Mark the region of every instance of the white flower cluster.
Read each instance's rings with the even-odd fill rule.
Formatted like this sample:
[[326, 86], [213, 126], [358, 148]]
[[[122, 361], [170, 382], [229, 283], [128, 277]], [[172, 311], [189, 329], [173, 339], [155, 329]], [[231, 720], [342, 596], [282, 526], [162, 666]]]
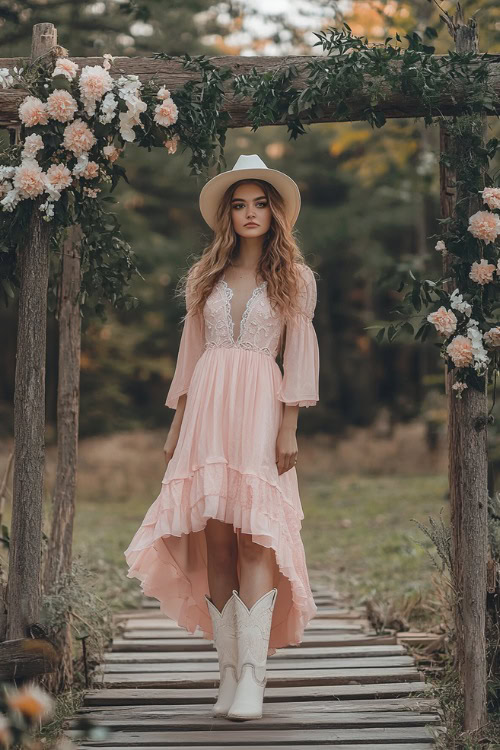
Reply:
[[[147, 104], [141, 97], [142, 84], [137, 75], [121, 76], [115, 81], [108, 72], [114, 59], [110, 54], [105, 54], [103, 65], [84, 66], [77, 81], [80, 102], [65, 88], [57, 88], [57, 77], [61, 76], [72, 83], [78, 76], [78, 64], [66, 57], [57, 58], [52, 74], [55, 88], [44, 101], [34, 96], [26, 96], [19, 108], [19, 118], [27, 128], [50, 125], [50, 120], [65, 124], [60, 151], [62, 156], [59, 162], [52, 156], [53, 164], [44, 172], [37, 159], [37, 155], [46, 145], [41, 134], [31, 133], [24, 139], [19, 166], [0, 167], [0, 209], [11, 212], [22, 199], [33, 199], [46, 192], [47, 200], [39, 206], [47, 222], [54, 216], [54, 202], [60, 199], [62, 191], [73, 186], [78, 188], [80, 179], [89, 180], [99, 179], [109, 182], [111, 178], [98, 162], [91, 160], [90, 152], [97, 142], [91, 127], [82, 117], [95, 117], [102, 124], [114, 123], [123, 142], [132, 142], [136, 139], [135, 126], [145, 127], [139, 116], [147, 110]], [[153, 118], [160, 126], [169, 127], [177, 121], [178, 110], [167, 89], [161, 86], [156, 95], [161, 102], [155, 106]], [[113, 163], [123, 150], [110, 142], [95, 156], [105, 163]], [[0, 84], [4, 87], [12, 85], [14, 79], [5, 67], [0, 72]], [[179, 136], [174, 135], [163, 143], [170, 153], [175, 153]], [[83, 185], [82, 192], [95, 199], [100, 189], [94, 186]], [[119, 99], [126, 103], [127, 111], [118, 111]], [[72, 168], [67, 165], [75, 158]], [[17, 75], [23, 71], [13, 68]]]

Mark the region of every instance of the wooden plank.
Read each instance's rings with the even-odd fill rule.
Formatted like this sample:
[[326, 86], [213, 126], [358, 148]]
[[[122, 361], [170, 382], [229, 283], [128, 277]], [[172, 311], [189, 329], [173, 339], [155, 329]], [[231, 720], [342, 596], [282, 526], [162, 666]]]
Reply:
[[[369, 750], [400, 750], [433, 750], [435, 747], [434, 743], [424, 742], [411, 742], [402, 744], [397, 743], [383, 744], [378, 743], [362, 744], [321, 744], [322, 750]], [[208, 747], [212, 750], [227, 750], [228, 745], [208, 745], [171, 745], [169, 750], [200, 750], [200, 747]], [[238, 745], [238, 750], [255, 750], [258, 746], [258, 750], [270, 750], [269, 744], [259, 744], [259, 746], [253, 745]], [[92, 747], [92, 750], [103, 750], [103, 746], [89, 745], [80, 745], [79, 748]], [[132, 746], [122, 747], [117, 746], [114, 750], [128, 750]], [[144, 750], [148, 750], [148, 746], [141, 746]], [[303, 745], [306, 747], [312, 745]]]
[[[326, 670], [377, 668], [407, 667], [414, 664], [414, 659], [408, 655], [365, 658], [336, 658], [312, 659], [277, 660], [270, 656], [267, 662], [267, 673], [279, 670], [316, 670], [321, 673]], [[147, 663], [147, 669], [148, 673], [171, 672], [212, 672], [219, 668], [214, 662], [205, 663], [196, 661], [191, 663], [175, 662]], [[144, 663], [112, 663], [108, 662], [101, 666], [105, 674], [144, 673], [146, 668]]]
[[[152, 622], [157, 624], [159, 620], [164, 624], [173, 627], [179, 627], [175, 621], [168, 618], [159, 609], [157, 613], [150, 610], [130, 610], [113, 614], [113, 618], [115, 622], [125, 621], [129, 620], [138, 622], [145, 621]], [[319, 607], [317, 612], [311, 623], [319, 619], [352, 620], [367, 620], [365, 608], [352, 609], [340, 608], [331, 605], [327, 606]]]
[[[150, 631], [161, 631], [186, 633], [185, 629], [181, 627], [171, 620], [161, 620], [156, 617], [143, 617], [135, 619], [127, 619], [125, 623], [125, 632], [143, 631], [146, 633]], [[307, 625], [306, 630], [341, 630], [348, 629], [356, 632], [369, 623], [367, 619], [358, 617], [354, 619], [335, 617], [319, 619], [315, 617]], [[152, 635], [152, 639], [159, 636]]]
[[[185, 633], [185, 637], [176, 639], [153, 638], [147, 639], [130, 639], [116, 638], [112, 645], [112, 651], [136, 651], [140, 650], [157, 651], [175, 651], [198, 650], [202, 651], [214, 648], [210, 639]], [[322, 634], [305, 635], [300, 645], [302, 648], [309, 647], [325, 647], [358, 645], [397, 644], [395, 635], [378, 636], [374, 634], [351, 634], [339, 633], [334, 635]]]
[[[408, 650], [402, 645], [385, 645], [375, 646], [362, 646], [306, 648], [297, 647], [279, 649], [269, 660], [281, 662], [282, 660], [308, 658], [324, 659], [331, 658], [372, 657], [406, 655]], [[145, 651], [125, 652], [105, 652], [104, 657], [104, 663], [124, 663], [183, 662], [209, 662], [216, 663], [218, 659], [216, 651], [212, 650], [193, 652], [156, 651], [149, 652]]]
[[[274, 708], [267, 706], [261, 719], [247, 720], [244, 727], [273, 732], [286, 729], [345, 729], [394, 727], [392, 728], [432, 726], [441, 723], [438, 713], [396, 712], [343, 712], [327, 714], [313, 711], [299, 713], [288, 709], [280, 715]], [[123, 709], [118, 715], [109, 713], [105, 715], [87, 714], [85, 718], [97, 718], [101, 724], [115, 731], [160, 732], [167, 729], [171, 730], [200, 731], [207, 727], [207, 719], [212, 729], [224, 731], [227, 727], [227, 718], [213, 718], [205, 707], [205, 715], [197, 715], [190, 712], [166, 712], [164, 707], [155, 710], [150, 708], [143, 707], [135, 711], [130, 706], [125, 717]], [[81, 717], [76, 716], [64, 724], [64, 728], [75, 728]]]
[[[234, 747], [243, 744], [291, 745], [312, 746], [327, 743], [343, 742], [347, 744], [366, 744], [378, 741], [393, 742], [426, 742], [434, 738], [430, 727], [379, 727], [344, 729], [324, 729], [314, 730], [282, 729], [273, 731], [248, 728], [248, 722], [230, 722], [225, 719], [221, 728], [216, 730], [210, 729], [209, 739], [211, 743]], [[131, 747], [149, 746], [154, 747], [160, 746], [167, 747], [174, 745], [182, 746], [187, 744], [206, 746], [208, 737], [206, 727], [204, 731], [163, 731], [159, 732], [117, 731], [104, 740], [99, 740], [99, 746], [110, 747], [122, 746]], [[81, 742], [81, 748], [92, 747], [92, 742]], [[70, 737], [77, 735], [74, 730], [67, 730], [66, 734]]]
[[[299, 687], [281, 687], [266, 686], [264, 703], [293, 702], [308, 700], [337, 702], [355, 698], [359, 700], [369, 700], [379, 698], [400, 698], [417, 695], [425, 699], [425, 694], [432, 690], [431, 684], [420, 681], [408, 682], [396, 682], [363, 684], [323, 685], [306, 685]], [[83, 699], [83, 704], [89, 706], [129, 705], [172, 704], [210, 704], [215, 702], [215, 692], [213, 688], [194, 688], [184, 689], [124, 687], [122, 688], [113, 688], [93, 689], [86, 692]]]
[[[423, 681], [423, 675], [414, 667], [347, 669], [340, 669], [329, 672], [316, 669], [269, 671], [267, 681], [268, 686], [303, 686], [308, 684], [325, 685], [343, 684], [350, 682], [366, 683], [370, 682]], [[182, 675], [176, 672], [114, 674], [108, 674], [100, 667], [94, 671], [96, 678], [107, 687], [131, 686], [142, 687], [170, 687], [174, 688], [203, 687], [213, 687], [219, 684], [219, 671], [207, 672], [193, 672]]]
[[[294, 713], [301, 712], [320, 712], [324, 714], [343, 712], [377, 712], [412, 711], [422, 713], [439, 711], [440, 703], [438, 698], [414, 697], [400, 698], [348, 699], [296, 701], [292, 705], [288, 702], [267, 702], [263, 712], [275, 715], [283, 714], [288, 715], [292, 709]], [[83, 705], [77, 711], [78, 715], [82, 715], [100, 720], [109, 716], [118, 716], [122, 714], [135, 717], [142, 712], [157, 711], [168, 712], [172, 711], [179, 715], [187, 712], [191, 715], [199, 714], [206, 717], [208, 708], [206, 703], [190, 704], [136, 704], [132, 701], [128, 704]]]
[[[167, 638], [177, 638], [186, 632], [184, 628], [165, 626], [158, 624], [154, 627], [144, 627], [138, 622], [134, 622], [134, 626], [130, 628], [125, 627], [121, 638], [132, 639]], [[323, 633], [334, 634], [338, 632], [351, 633], [361, 632], [365, 629], [365, 625], [359, 622], [351, 623], [347, 621], [324, 620], [326, 621], [314, 621], [305, 628], [305, 634], [314, 633]]]

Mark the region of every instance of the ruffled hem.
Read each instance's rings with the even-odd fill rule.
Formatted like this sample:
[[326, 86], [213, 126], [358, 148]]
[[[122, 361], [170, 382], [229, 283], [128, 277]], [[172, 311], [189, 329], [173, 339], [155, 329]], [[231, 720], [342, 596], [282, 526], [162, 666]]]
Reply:
[[160, 494], [149, 510], [124, 555], [129, 566], [127, 576], [139, 578], [144, 595], [159, 599], [160, 611], [191, 633], [200, 630], [204, 638], [213, 639], [213, 630], [204, 595], [209, 593], [206, 571], [206, 541], [203, 532], [209, 519], [213, 518], [231, 524], [237, 533], [251, 534], [254, 542], [274, 550], [277, 567], [282, 576], [278, 585], [278, 596], [273, 615], [268, 655], [274, 654], [277, 648], [300, 644], [306, 625], [316, 613], [316, 606], [309, 588], [304, 550], [300, 535], [302, 512], [294, 508], [278, 486], [260, 477], [230, 467], [224, 459], [198, 467], [187, 477], [173, 477], [163, 481]]

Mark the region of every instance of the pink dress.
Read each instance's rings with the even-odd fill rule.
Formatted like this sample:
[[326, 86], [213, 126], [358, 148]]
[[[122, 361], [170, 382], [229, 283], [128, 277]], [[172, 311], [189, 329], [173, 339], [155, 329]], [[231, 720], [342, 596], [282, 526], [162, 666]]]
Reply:
[[274, 585], [278, 590], [271, 626], [268, 656], [279, 647], [300, 644], [305, 627], [317, 610], [311, 593], [301, 535], [302, 510], [295, 467], [279, 475], [276, 463], [276, 442], [285, 404], [310, 407], [318, 402], [319, 349], [312, 321], [316, 304], [316, 280], [310, 267], [300, 265], [302, 286], [299, 297], [301, 311], [287, 325], [282, 374], [276, 359], [284, 320], [273, 308], [266, 293], [266, 281], [256, 287], [248, 300], [241, 321], [239, 334], [235, 341], [231, 301], [234, 292], [223, 279], [218, 281], [207, 299], [202, 314], [188, 314], [184, 323], [175, 371], [165, 404], [175, 410], [180, 395], [188, 393], [177, 445], [166, 469], [159, 495], [152, 504], [124, 554], [129, 568], [127, 576], [139, 578], [144, 595], [158, 599], [161, 611], [191, 633], [199, 630], [204, 638], [213, 639], [212, 625], [204, 595], [209, 595], [205, 527], [210, 517], [232, 524], [239, 540], [240, 532], [252, 535], [253, 541], [274, 550], [276, 563]]

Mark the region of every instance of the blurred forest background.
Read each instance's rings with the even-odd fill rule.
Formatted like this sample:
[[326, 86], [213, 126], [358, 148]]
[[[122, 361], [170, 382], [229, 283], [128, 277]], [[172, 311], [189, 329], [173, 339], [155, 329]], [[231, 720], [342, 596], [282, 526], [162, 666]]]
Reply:
[[[433, 250], [439, 230], [439, 129], [410, 119], [390, 121], [379, 131], [364, 123], [314, 125], [296, 141], [289, 141], [285, 126], [229, 131], [226, 151], [227, 167], [231, 168], [240, 153], [258, 153], [269, 166], [289, 173], [298, 182], [304, 203], [296, 226], [298, 239], [308, 263], [318, 271], [318, 303], [314, 322], [321, 351], [320, 405], [302, 410], [299, 418], [301, 478], [306, 516], [306, 543], [311, 569], [335, 561], [337, 570], [356, 570], [354, 557], [369, 552], [382, 587], [390, 570], [406, 590], [416, 574], [393, 555], [415, 556], [407, 516], [436, 512], [446, 494], [446, 412], [443, 367], [435, 337], [423, 345], [404, 333], [391, 344], [375, 342], [376, 330], [366, 328], [387, 322], [398, 299], [396, 274], [408, 269], [432, 279], [441, 274], [441, 254]], [[146, 151], [128, 145], [125, 165], [130, 184], [122, 182], [114, 193], [123, 232], [137, 256], [142, 277], [135, 277], [130, 290], [140, 301], [136, 309], [119, 313], [109, 307], [106, 322], [90, 315], [83, 320], [80, 427], [81, 443], [80, 498], [110, 503], [109, 529], [95, 529], [94, 540], [102, 549], [113, 525], [116, 559], [122, 559], [122, 551], [160, 486], [163, 456], [160, 451], [173, 413], [163, 405], [175, 365], [183, 306], [173, 294], [179, 277], [199, 255], [211, 236], [197, 208], [202, 181], [189, 175], [187, 152]], [[454, 46], [435, 3], [424, 0], [338, 0], [247, 0], [243, 4], [202, 0], [50, 0], [8, 1], [0, 3], [0, 43], [5, 57], [29, 55], [33, 23], [51, 21], [57, 26], [58, 40], [72, 56], [177, 54], [248, 55], [320, 54], [313, 32], [347, 21], [354, 32], [382, 44], [386, 37], [416, 31], [442, 55]], [[12, 437], [17, 305], [0, 308], [2, 363], [0, 371], [0, 436], [7, 445]], [[500, 7], [495, 0], [464, 1], [465, 16], [477, 15], [481, 51], [500, 52]], [[56, 441], [57, 325], [49, 316], [47, 371], [47, 446]], [[489, 429], [492, 468], [500, 463], [498, 422]], [[96, 512], [81, 505], [79, 530], [96, 523]], [[407, 475], [397, 486], [388, 479], [364, 480], [361, 473], [384, 476]], [[363, 503], [363, 523], [352, 522], [354, 502]], [[120, 504], [133, 496], [142, 504], [127, 514]], [[380, 531], [377, 550], [366, 545], [375, 525]], [[345, 530], [345, 541], [332, 540], [332, 528]], [[400, 540], [395, 516], [398, 512], [406, 524]], [[497, 120], [489, 117], [490, 136], [500, 133]], [[359, 577], [366, 582], [366, 558], [359, 561]], [[118, 532], [114, 512], [121, 512], [122, 529]], [[443, 1], [442, 7], [454, 13], [455, 3]], [[407, 481], [413, 473], [421, 475], [417, 484]], [[346, 484], [339, 477], [343, 471], [350, 475]], [[49, 460], [48, 495], [53, 466]]]

